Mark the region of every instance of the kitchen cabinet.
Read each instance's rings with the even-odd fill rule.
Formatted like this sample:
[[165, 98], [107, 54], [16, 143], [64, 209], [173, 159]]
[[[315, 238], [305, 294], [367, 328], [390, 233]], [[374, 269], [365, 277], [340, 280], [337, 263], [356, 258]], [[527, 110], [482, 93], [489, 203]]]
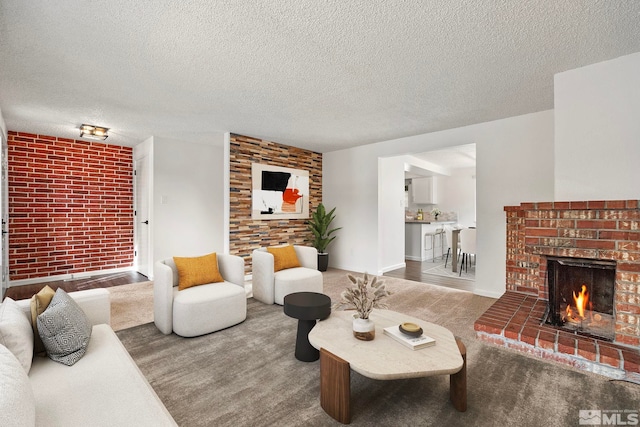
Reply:
[[413, 178], [411, 187], [412, 189], [412, 194], [413, 202], [417, 204], [437, 204], [437, 185], [436, 187], [437, 177], [423, 177], [421, 178]]
[[441, 257], [443, 244], [442, 239], [444, 234], [437, 236], [433, 241], [433, 247], [431, 236], [427, 236], [428, 233], [433, 233], [437, 229], [441, 229], [446, 224], [453, 225], [454, 221], [439, 221], [435, 222], [405, 222], [405, 258], [409, 260], [418, 261], [430, 260], [434, 258], [434, 253], [436, 258]]

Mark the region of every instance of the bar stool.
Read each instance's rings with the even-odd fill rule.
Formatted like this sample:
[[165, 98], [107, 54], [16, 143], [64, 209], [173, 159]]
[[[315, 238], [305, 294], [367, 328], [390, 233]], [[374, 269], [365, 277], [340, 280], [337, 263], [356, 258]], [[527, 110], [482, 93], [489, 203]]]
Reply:
[[425, 233], [425, 245], [426, 247], [428, 237], [430, 238], [431, 248], [433, 252], [433, 257], [432, 261], [435, 262], [436, 258], [435, 251], [435, 242], [439, 236], [441, 244], [441, 259], [444, 255], [444, 243], [443, 245], [444, 228], [438, 228], [433, 231]]
[[[444, 228], [444, 234], [445, 234], [447, 250], [445, 262], [445, 269], [447, 266], [449, 255], [453, 246], [453, 229], [450, 225], [446, 225], [442, 228]], [[457, 232], [456, 237], [458, 241], [458, 255], [459, 257], [460, 247], [459, 245], [460, 243], [459, 232], [458, 234]], [[443, 252], [444, 250], [444, 244], [443, 246]]]

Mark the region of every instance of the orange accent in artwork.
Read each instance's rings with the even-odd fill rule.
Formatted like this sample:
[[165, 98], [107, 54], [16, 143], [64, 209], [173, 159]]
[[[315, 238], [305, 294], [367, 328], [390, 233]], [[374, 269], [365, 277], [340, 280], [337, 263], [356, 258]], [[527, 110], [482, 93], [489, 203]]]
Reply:
[[294, 189], [286, 188], [283, 194], [283, 201], [286, 203], [291, 204], [295, 204], [299, 198], [303, 197], [303, 196], [299, 194], [299, 189]]

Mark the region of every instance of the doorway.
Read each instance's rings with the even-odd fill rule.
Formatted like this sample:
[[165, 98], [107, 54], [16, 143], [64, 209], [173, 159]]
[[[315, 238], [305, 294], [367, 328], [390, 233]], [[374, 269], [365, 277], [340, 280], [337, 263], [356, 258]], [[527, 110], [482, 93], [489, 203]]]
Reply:
[[8, 201], [8, 150], [7, 141], [5, 137], [4, 132], [0, 132], [0, 161], [1, 165], [0, 180], [0, 197], [1, 237], [0, 261], [1, 279], [1, 285], [0, 302], [4, 297], [9, 284], [9, 224]]
[[152, 269], [150, 217], [150, 175], [149, 154], [135, 160], [134, 169], [135, 181], [134, 235], [135, 233], [134, 252], [134, 263], [138, 272], [152, 279]]
[[[437, 150], [399, 156], [404, 162], [404, 182], [397, 186], [403, 189], [404, 210], [402, 218], [392, 220], [402, 223], [406, 243], [408, 232], [412, 233], [416, 230], [422, 230], [421, 224], [414, 223], [407, 227], [419, 209], [426, 221], [434, 221], [432, 212], [438, 212], [438, 224], [446, 224], [454, 228], [476, 227], [476, 144], [466, 144]], [[419, 253], [407, 254], [407, 245], [403, 255], [404, 267], [386, 271], [383, 275], [473, 291], [476, 281], [461, 279], [458, 274], [453, 274], [450, 266], [444, 267], [444, 257], [440, 257], [440, 249], [445, 254], [451, 242], [447, 242], [434, 253], [428, 241], [418, 248]], [[429, 199], [415, 197], [414, 191], [421, 187], [412, 188], [412, 179], [420, 180], [420, 184], [426, 181], [430, 183]], [[424, 242], [424, 236], [421, 235], [410, 241]], [[442, 264], [442, 274], [438, 274], [438, 264]], [[398, 257], [394, 257], [395, 266], [399, 262]]]

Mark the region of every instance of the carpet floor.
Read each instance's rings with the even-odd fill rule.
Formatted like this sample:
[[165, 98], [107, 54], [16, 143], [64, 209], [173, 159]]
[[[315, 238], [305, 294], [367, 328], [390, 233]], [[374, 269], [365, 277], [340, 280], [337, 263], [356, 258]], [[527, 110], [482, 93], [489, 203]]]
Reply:
[[111, 325], [113, 330], [117, 331], [153, 321], [153, 281], [148, 281], [117, 286], [106, 288], [110, 293], [111, 307]]
[[[640, 386], [574, 370], [558, 364], [537, 359], [475, 340], [472, 322], [496, 300], [452, 289], [387, 277], [384, 282], [393, 293], [388, 299], [389, 308], [445, 326], [463, 339], [467, 347], [468, 373], [468, 410], [463, 413], [457, 412], [449, 401], [449, 377], [445, 376], [406, 380], [384, 381], [373, 380], [352, 372], [351, 382], [352, 426], [485, 426], [511, 425], [522, 426], [579, 426], [580, 410], [638, 411], [640, 399]], [[196, 338], [182, 338], [175, 335], [164, 336], [150, 323], [122, 330], [117, 334], [178, 424], [183, 426], [340, 426], [321, 409], [319, 399], [319, 362], [304, 363], [295, 359], [294, 352], [297, 321], [284, 315], [281, 306], [263, 304], [250, 297], [248, 301], [248, 317], [244, 322], [231, 328]], [[349, 283], [344, 271], [334, 270], [325, 274], [325, 293], [335, 301]]]

